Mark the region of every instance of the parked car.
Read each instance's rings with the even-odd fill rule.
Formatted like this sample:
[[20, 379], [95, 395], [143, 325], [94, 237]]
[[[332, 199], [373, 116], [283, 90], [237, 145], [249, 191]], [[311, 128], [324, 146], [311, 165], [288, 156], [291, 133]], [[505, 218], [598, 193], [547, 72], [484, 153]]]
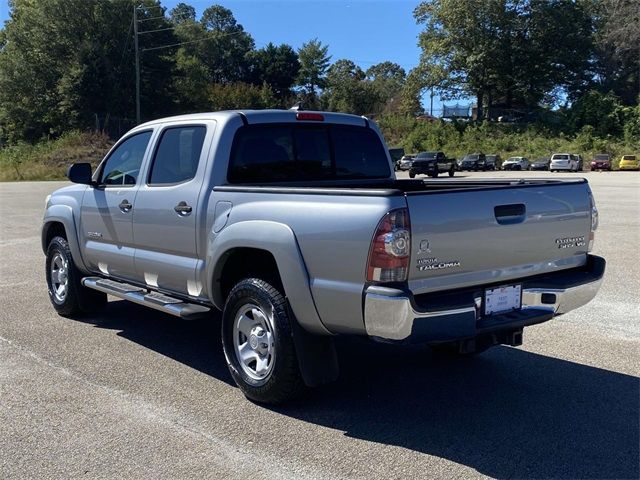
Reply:
[[635, 155], [623, 155], [619, 163], [619, 170], [640, 170], [640, 163]]
[[540, 158], [533, 161], [530, 165], [530, 170], [544, 171], [548, 171], [549, 170], [550, 160], [549, 158]]
[[410, 169], [413, 161], [415, 157], [415, 155], [404, 155], [397, 163], [397, 170], [406, 171]]
[[455, 164], [455, 159], [450, 159], [441, 151], [436, 152], [422, 152], [417, 155], [412, 162], [409, 172], [410, 179], [419, 174], [426, 174], [435, 178], [441, 173], [448, 173], [449, 177], [453, 177], [456, 169]]
[[529, 170], [530, 166], [530, 163], [527, 157], [517, 156], [513, 157], [509, 157], [502, 165], [502, 170]]
[[500, 169], [502, 162], [500, 155], [494, 154], [490, 154], [492, 155], [486, 155], [486, 169], [495, 171]]
[[552, 155], [550, 165], [550, 172], [567, 171], [574, 172], [578, 171], [578, 161], [575, 155], [567, 153], [557, 153]]
[[[454, 182], [438, 184], [395, 179], [392, 161], [376, 124], [364, 117], [324, 112], [262, 110], [203, 113], [154, 120], [135, 127], [115, 144], [93, 174], [89, 163], [74, 163], [67, 172], [72, 185], [54, 191], [46, 200], [41, 234], [47, 290], [53, 308], [62, 316], [74, 317], [106, 306], [107, 294], [182, 318], [220, 322], [224, 357], [232, 377], [245, 395], [257, 402], [280, 403], [299, 395], [305, 388], [334, 380], [340, 372], [333, 338], [338, 335], [356, 335], [389, 342], [430, 344], [461, 354], [477, 353], [497, 344], [521, 345], [524, 327], [541, 323], [588, 303], [597, 293], [605, 268], [605, 259], [590, 254], [599, 216], [586, 179]], [[102, 318], [120, 314], [120, 309], [107, 309]]]
[[577, 171], [583, 171], [584, 163], [582, 156], [579, 154], [574, 154], [575, 159], [577, 162]]
[[595, 154], [590, 164], [591, 171], [600, 170], [604, 170], [611, 171], [612, 169], [611, 158], [609, 154]]
[[464, 156], [461, 162], [458, 163], [458, 169], [461, 171], [477, 171], [481, 170], [485, 171], [487, 168], [486, 159], [486, 155], [482, 153], [477, 153], [473, 154], [469, 154]]

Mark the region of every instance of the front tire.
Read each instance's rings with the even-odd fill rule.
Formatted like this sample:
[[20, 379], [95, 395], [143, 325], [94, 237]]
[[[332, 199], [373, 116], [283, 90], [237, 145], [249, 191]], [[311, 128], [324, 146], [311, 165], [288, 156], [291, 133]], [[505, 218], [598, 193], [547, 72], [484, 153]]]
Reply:
[[416, 174], [414, 172], [410, 172], [409, 175], [409, 177], [413, 179], [414, 177], [415, 179]]
[[455, 173], [455, 169], [450, 169], [448, 173], [449, 177], [454, 177]]
[[105, 306], [107, 302], [107, 294], [84, 287], [81, 283], [81, 273], [75, 265], [67, 240], [57, 235], [50, 242], [47, 250], [46, 261], [46, 275], [49, 298], [54, 308], [60, 316], [69, 317], [84, 313], [94, 312]]
[[222, 318], [222, 338], [224, 351], [229, 370], [234, 380], [246, 397], [256, 402], [268, 404], [278, 404], [296, 398], [305, 391], [305, 385], [300, 372], [293, 340], [291, 322], [295, 321], [290, 315], [287, 301], [281, 292], [269, 283], [257, 278], [248, 278], [237, 283], [231, 291], [226, 301]]

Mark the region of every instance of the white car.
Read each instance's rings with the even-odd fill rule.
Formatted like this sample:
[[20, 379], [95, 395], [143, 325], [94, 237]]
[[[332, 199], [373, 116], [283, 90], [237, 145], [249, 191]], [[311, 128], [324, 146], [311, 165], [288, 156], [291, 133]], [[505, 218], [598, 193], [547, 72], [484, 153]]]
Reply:
[[530, 170], [530, 163], [527, 157], [517, 156], [519, 157], [510, 157], [503, 163], [501, 168], [504, 170]]
[[550, 172], [559, 171], [564, 171], [577, 172], [578, 170], [579, 163], [576, 156], [568, 153], [558, 153], [552, 155], [550, 163]]

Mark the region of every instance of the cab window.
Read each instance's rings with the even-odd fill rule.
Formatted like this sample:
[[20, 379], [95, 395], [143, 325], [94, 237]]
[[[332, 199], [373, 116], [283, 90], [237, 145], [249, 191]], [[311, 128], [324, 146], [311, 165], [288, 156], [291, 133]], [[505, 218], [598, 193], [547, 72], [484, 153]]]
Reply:
[[149, 177], [149, 185], [165, 185], [181, 183], [190, 180], [195, 177], [199, 162], [206, 132], [206, 126], [185, 126], [183, 127], [168, 128], [164, 130], [155, 153]]
[[152, 133], [151, 131], [145, 131], [131, 136], [118, 145], [106, 160], [101, 172], [99, 183], [108, 186], [114, 185], [125, 186], [136, 185], [144, 155]]

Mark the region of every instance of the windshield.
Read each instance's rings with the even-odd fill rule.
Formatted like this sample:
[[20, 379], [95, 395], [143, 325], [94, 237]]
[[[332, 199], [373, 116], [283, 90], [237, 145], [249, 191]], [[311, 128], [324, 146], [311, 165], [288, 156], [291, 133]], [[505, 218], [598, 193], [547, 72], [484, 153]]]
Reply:
[[473, 161], [478, 160], [478, 155], [466, 155], [463, 160], [464, 161]]
[[487, 155], [486, 158], [487, 161], [495, 161], [497, 157], [496, 155]]
[[415, 158], [418, 159], [435, 159], [436, 157], [436, 152], [422, 152]]
[[520, 162], [522, 157], [511, 157], [506, 161], [509, 162]]
[[553, 156], [553, 160], [567, 160], [569, 159], [569, 155], [565, 155], [559, 154], [561, 155], [555, 155]]

